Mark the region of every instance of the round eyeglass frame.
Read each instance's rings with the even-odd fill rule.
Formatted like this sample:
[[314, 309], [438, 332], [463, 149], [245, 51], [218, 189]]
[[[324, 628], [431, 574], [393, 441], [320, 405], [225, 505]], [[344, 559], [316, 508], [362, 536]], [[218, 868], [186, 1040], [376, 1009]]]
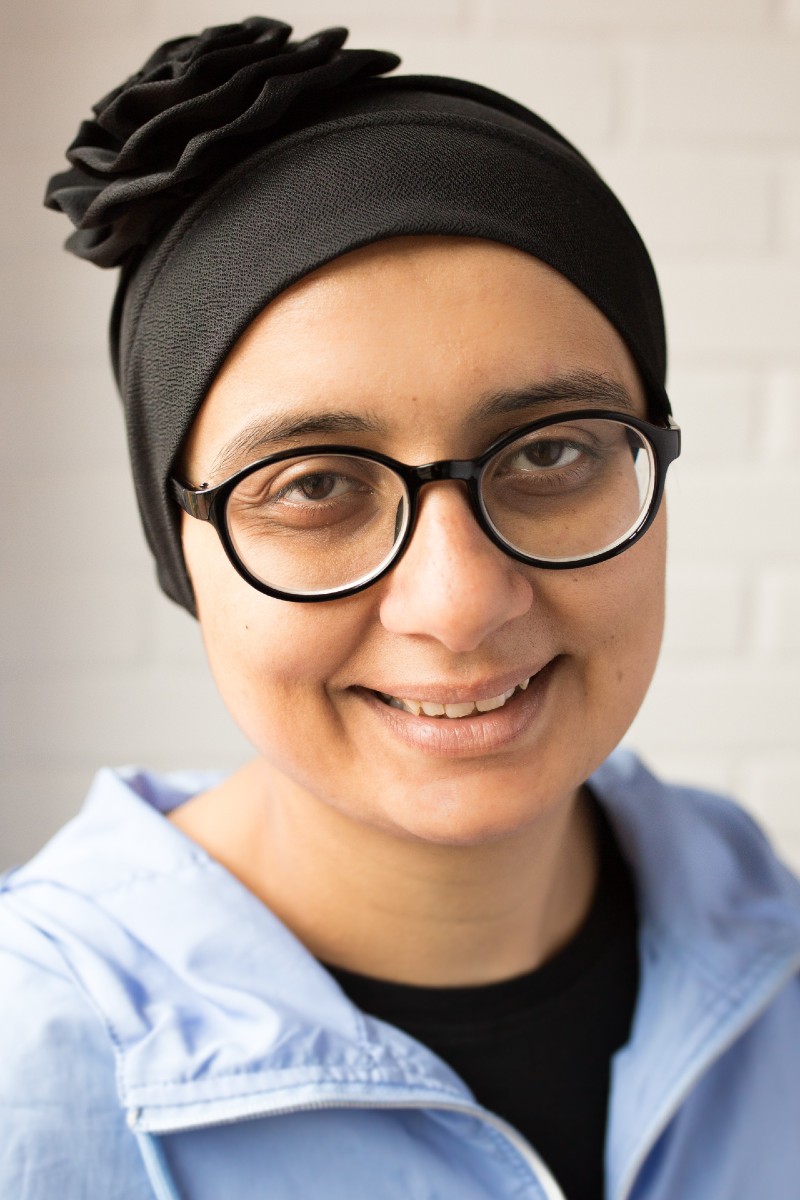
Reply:
[[[213, 524], [230, 563], [242, 578], [261, 593], [292, 602], [315, 603], [351, 596], [374, 584], [393, 568], [408, 548], [417, 523], [420, 490], [429, 483], [453, 480], [465, 483], [470, 508], [478, 524], [490, 541], [511, 557], [527, 565], [547, 570], [574, 569], [599, 563], [621, 554], [641, 538], [655, 519], [662, 500], [667, 469], [681, 454], [681, 432], [670, 416], [663, 427], [616, 410], [586, 409], [553, 414], [509, 431], [475, 458], [444, 460], [413, 466], [375, 451], [339, 444], [319, 444], [295, 447], [260, 458], [215, 486], [188, 487], [173, 477], [170, 481], [177, 502], [188, 515]], [[353, 583], [332, 590], [308, 593], [288, 592], [267, 584], [251, 573], [238, 556], [226, 523], [226, 504], [235, 487], [246, 477], [265, 466], [293, 458], [319, 455], [345, 455], [375, 462], [393, 471], [403, 482], [408, 499], [408, 513], [404, 531], [389, 555], [372, 572]], [[548, 560], [527, 555], [506, 542], [494, 526], [480, 494], [483, 475], [495, 456], [518, 439], [553, 425], [588, 419], [610, 420], [632, 428], [646, 439], [653, 451], [654, 477], [649, 502], [636, 526], [619, 542], [595, 554], [581, 558]]]

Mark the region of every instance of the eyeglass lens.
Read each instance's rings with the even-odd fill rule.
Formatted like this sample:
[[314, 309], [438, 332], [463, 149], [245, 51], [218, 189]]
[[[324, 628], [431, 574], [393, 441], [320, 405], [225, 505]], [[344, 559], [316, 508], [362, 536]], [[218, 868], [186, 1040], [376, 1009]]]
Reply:
[[349, 455], [318, 455], [289, 459], [265, 466], [242, 480], [229, 496], [226, 513], [228, 530], [236, 552], [247, 569], [262, 582], [284, 591], [307, 594], [347, 587], [377, 572], [385, 563], [404, 534], [408, 522], [409, 498], [403, 480], [383, 464]]
[[[225, 520], [235, 551], [249, 572], [267, 585], [289, 593], [310, 594], [348, 588], [378, 573], [389, 561], [407, 529], [410, 507], [405, 482], [390, 467], [352, 455], [327, 454], [292, 458], [264, 466], [245, 477], [229, 494]], [[518, 438], [489, 459], [481, 477], [480, 492], [484, 516], [500, 538], [512, 548], [529, 557], [554, 563], [588, 558], [611, 548], [634, 532], [647, 514], [655, 486], [655, 463], [649, 441], [630, 425], [605, 419], [585, 419], [551, 425]]]
[[655, 480], [654, 462], [648, 441], [634, 428], [615, 421], [596, 419], [552, 425], [523, 437], [498, 453], [485, 473], [481, 491], [486, 517], [502, 539], [525, 555], [555, 562], [591, 557], [613, 547], [635, 530], [648, 508]]

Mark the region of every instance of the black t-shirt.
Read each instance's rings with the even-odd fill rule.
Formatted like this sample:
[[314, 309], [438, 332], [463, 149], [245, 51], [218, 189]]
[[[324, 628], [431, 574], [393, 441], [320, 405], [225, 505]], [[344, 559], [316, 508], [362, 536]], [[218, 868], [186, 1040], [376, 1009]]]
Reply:
[[410, 986], [381, 981], [325, 964], [357, 1007], [402, 1029], [435, 1052], [463, 1078], [479, 1102], [517, 1128], [543, 1158], [569, 1200], [603, 1200], [603, 1162], [611, 1057], [628, 1040], [638, 987], [637, 919], [632, 879], [601, 808], [595, 802], [600, 860], [597, 888], [587, 919], [570, 943], [546, 963], [526, 975], [489, 985], [446, 988]]

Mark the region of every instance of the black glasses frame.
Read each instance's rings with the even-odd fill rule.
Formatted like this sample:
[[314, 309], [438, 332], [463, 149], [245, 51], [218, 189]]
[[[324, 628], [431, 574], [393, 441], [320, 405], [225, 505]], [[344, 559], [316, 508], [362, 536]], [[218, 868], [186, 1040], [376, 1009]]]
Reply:
[[[352, 595], [372, 585], [396, 565], [410, 544], [416, 524], [421, 489], [429, 483], [452, 480], [465, 483], [471, 510], [481, 529], [492, 542], [511, 557], [527, 565], [549, 570], [574, 569], [602, 562], [625, 551], [643, 536], [654, 520], [662, 500], [667, 468], [681, 453], [681, 434], [679, 428], [670, 417], [666, 426], [659, 426], [616, 410], [587, 409], [548, 416], [508, 432], [473, 459], [442, 460], [417, 466], [406, 464], [378, 452], [351, 446], [328, 444], [295, 447], [258, 459], [216, 486], [191, 488], [171, 478], [172, 491], [182, 509], [192, 517], [209, 522], [214, 526], [232, 566], [253, 587], [264, 594], [290, 601], [308, 603], [320, 602]], [[249, 571], [237, 554], [227, 527], [225, 512], [229, 496], [240, 481], [267, 465], [305, 455], [346, 455], [382, 464], [401, 478], [407, 492], [409, 509], [406, 527], [391, 556], [374, 573], [354, 584], [330, 591], [305, 594], [283, 591], [261, 581]], [[591, 556], [572, 560], [542, 560], [525, 554], [506, 542], [493, 525], [482, 500], [481, 485], [484, 473], [495, 456], [518, 439], [553, 425], [588, 419], [610, 420], [634, 429], [648, 441], [653, 451], [655, 477], [650, 502], [638, 524], [622, 542]]]

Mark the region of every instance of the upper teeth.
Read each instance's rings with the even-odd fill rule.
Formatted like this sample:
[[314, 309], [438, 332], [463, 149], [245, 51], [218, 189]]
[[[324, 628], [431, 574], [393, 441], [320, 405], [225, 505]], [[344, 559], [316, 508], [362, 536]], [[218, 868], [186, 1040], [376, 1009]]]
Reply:
[[460, 718], [471, 715], [475, 712], [483, 713], [502, 707], [511, 697], [517, 689], [525, 690], [529, 684], [530, 676], [510, 689], [496, 696], [476, 701], [465, 701], [444, 704], [432, 701], [402, 698], [380, 693], [385, 702], [394, 707], [402, 709], [416, 716], [424, 715], [434, 717]]

